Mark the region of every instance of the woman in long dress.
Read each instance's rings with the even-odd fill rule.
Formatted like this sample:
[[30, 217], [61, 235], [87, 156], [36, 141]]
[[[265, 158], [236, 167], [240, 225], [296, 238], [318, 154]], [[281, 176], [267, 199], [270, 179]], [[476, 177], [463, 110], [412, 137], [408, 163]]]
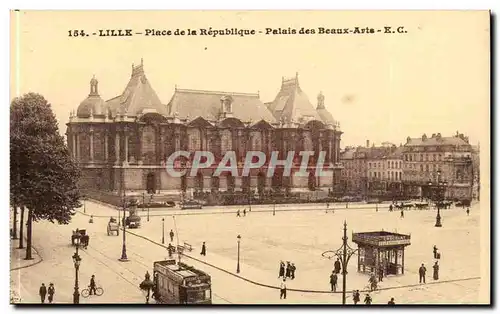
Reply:
[[433, 278], [434, 280], [438, 280], [439, 278], [439, 266], [437, 260], [433, 266]]

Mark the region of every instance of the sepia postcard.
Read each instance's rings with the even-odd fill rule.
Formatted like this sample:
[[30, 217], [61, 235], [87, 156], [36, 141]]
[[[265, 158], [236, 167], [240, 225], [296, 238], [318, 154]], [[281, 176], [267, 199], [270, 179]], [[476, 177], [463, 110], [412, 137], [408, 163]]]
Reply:
[[11, 10], [10, 148], [10, 304], [104, 304], [305, 305], [491, 305], [490, 176], [490, 11], [33, 11]]

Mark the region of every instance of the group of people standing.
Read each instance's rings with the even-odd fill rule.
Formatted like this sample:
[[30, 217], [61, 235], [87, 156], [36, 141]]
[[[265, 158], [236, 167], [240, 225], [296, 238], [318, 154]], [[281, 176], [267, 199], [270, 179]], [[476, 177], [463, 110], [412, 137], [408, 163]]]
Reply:
[[283, 279], [289, 278], [293, 280], [295, 278], [295, 274], [296, 268], [295, 264], [288, 261], [286, 263], [286, 267], [284, 261], [280, 261], [279, 274], [278, 278], [285, 278]]

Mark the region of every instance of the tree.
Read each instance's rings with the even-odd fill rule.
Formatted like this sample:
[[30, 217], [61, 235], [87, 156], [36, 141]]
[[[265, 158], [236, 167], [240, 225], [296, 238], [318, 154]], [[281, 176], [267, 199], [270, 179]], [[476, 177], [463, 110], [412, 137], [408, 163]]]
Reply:
[[[80, 173], [77, 167], [73, 162], [63, 138], [58, 132], [58, 125], [49, 103], [40, 94], [30, 93], [12, 101], [10, 117], [11, 125], [10, 133], [11, 175], [11, 190], [13, 202], [17, 205], [28, 209], [26, 259], [31, 259], [32, 227], [32, 221], [47, 220], [53, 223], [68, 224], [75, 213], [74, 209], [80, 206], [77, 185]], [[23, 209], [20, 216], [23, 217]]]

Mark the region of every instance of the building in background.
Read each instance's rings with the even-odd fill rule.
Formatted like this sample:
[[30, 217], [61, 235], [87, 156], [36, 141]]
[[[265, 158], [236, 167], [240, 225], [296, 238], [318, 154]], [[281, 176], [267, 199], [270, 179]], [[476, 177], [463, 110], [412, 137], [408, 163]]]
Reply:
[[[160, 100], [147, 77], [142, 63], [137, 66], [132, 65], [131, 75], [123, 93], [106, 101], [100, 98], [97, 79], [91, 78], [89, 96], [79, 105], [76, 113], [71, 113], [67, 128], [67, 142], [72, 155], [82, 170], [81, 188], [104, 191], [117, 195], [123, 191], [174, 194], [191, 189], [201, 192], [226, 191], [248, 191], [253, 187], [262, 193], [269, 190], [314, 189], [337, 188], [340, 177], [339, 165], [341, 132], [339, 126], [325, 107], [325, 97], [320, 93], [315, 107], [300, 88], [298, 75], [290, 79], [282, 79], [281, 87], [274, 101], [264, 105], [257, 93], [241, 93], [180, 89], [176, 89], [167, 105]], [[272, 151], [279, 151], [282, 160], [288, 151], [295, 151], [297, 156], [300, 151], [326, 152], [326, 162], [336, 165], [337, 169], [328, 177], [316, 177], [313, 170], [309, 176], [304, 178], [283, 176], [283, 168], [278, 168], [272, 178], [267, 177], [264, 170], [255, 169], [246, 177], [232, 177], [228, 171], [220, 177], [212, 176], [215, 167], [199, 170], [195, 176], [171, 177], [165, 169], [167, 158], [173, 153], [180, 150], [191, 151], [203, 150], [213, 152], [217, 163], [227, 151], [236, 151], [238, 162], [243, 163], [247, 150], [262, 151], [269, 157]], [[184, 160], [175, 166], [189, 168], [191, 160]], [[312, 157], [311, 164], [315, 166], [315, 161]]]
[[440, 133], [434, 134], [430, 137], [425, 134], [418, 138], [412, 138], [408, 137], [403, 149], [403, 194], [409, 198], [430, 198], [432, 191], [432, 186], [440, 182], [445, 184], [445, 197], [451, 199], [470, 199], [472, 196], [473, 176], [472, 153], [472, 148], [467, 137], [457, 132], [455, 136], [447, 137], [443, 137]]
[[479, 200], [480, 198], [480, 144], [472, 146], [472, 161], [473, 183], [472, 195], [473, 199]]
[[343, 178], [341, 186], [345, 186], [345, 195], [355, 196], [359, 196], [363, 198], [378, 198], [390, 200], [395, 199], [400, 199], [402, 196], [402, 169], [403, 163], [402, 155], [403, 147], [385, 142], [380, 146], [370, 146], [368, 139], [365, 147], [360, 146], [356, 147], [348, 147], [341, 153], [341, 161], [344, 167], [342, 171]]

